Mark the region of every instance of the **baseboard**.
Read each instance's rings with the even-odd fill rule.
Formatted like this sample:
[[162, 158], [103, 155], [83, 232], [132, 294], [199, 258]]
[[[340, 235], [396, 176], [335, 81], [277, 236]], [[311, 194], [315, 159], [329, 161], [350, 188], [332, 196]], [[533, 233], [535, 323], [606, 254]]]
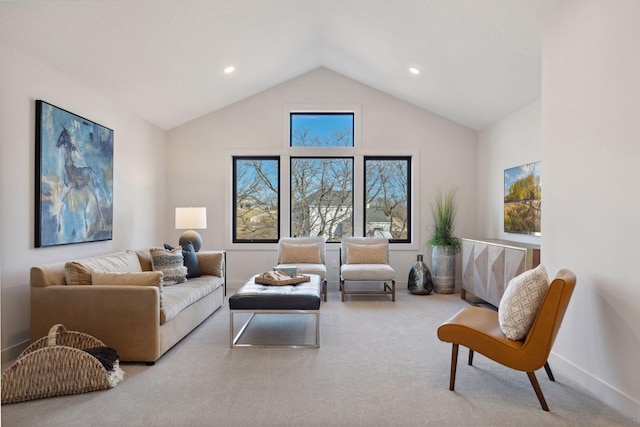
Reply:
[[561, 374], [567, 377], [581, 386], [590, 394], [629, 417], [636, 422], [640, 422], [640, 403], [632, 397], [610, 385], [555, 353], [551, 352], [549, 359], [550, 366], [552, 366], [553, 371]]
[[18, 358], [18, 357], [31, 342], [27, 340], [12, 346], [6, 349], [2, 350], [1, 355], [1, 363], [4, 364], [8, 363]]

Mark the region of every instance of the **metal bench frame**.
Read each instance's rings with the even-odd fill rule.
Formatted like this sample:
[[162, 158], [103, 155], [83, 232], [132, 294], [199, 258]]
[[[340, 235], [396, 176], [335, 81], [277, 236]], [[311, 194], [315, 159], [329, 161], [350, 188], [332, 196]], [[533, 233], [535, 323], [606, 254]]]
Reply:
[[[230, 348], [241, 347], [284, 348], [320, 348], [320, 310], [288, 310], [284, 309], [278, 310], [265, 310], [243, 309], [239, 309], [235, 310], [230, 310], [229, 314], [230, 318]], [[238, 342], [255, 316], [257, 314], [315, 314], [316, 329], [315, 338], [315, 343], [311, 344], [281, 345], [282, 344], [262, 344], [238, 343]], [[234, 315], [237, 313], [251, 314], [250, 318], [246, 321], [237, 334], [234, 335]]]

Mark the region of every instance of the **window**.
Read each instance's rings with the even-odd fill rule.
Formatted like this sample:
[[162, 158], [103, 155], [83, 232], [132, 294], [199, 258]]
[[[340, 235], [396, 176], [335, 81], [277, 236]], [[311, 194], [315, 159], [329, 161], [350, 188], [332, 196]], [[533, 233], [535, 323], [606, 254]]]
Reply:
[[364, 161], [365, 169], [364, 188], [364, 217], [365, 221], [364, 228], [366, 236], [386, 237], [392, 242], [410, 242], [410, 211], [410, 175], [411, 157], [381, 157], [365, 156]]
[[278, 156], [265, 157], [233, 156], [233, 242], [277, 242], [279, 238], [279, 176], [280, 162]]
[[353, 159], [346, 157], [328, 157], [324, 158], [292, 157], [290, 170], [291, 180], [291, 236], [324, 236], [328, 242], [338, 242], [342, 236], [351, 236], [353, 232]]
[[[285, 113], [282, 118], [285, 131], [289, 127], [288, 140], [278, 149], [231, 154], [233, 179], [232, 190], [232, 223], [231, 243], [277, 243], [280, 237], [280, 227], [286, 227], [290, 237], [324, 237], [327, 242], [339, 243], [343, 236], [378, 236], [388, 238], [391, 243], [413, 244], [412, 217], [412, 164], [415, 159], [412, 155], [385, 150], [389, 154], [379, 155], [374, 151], [367, 152], [361, 143], [356, 118], [360, 113], [360, 107], [340, 105], [330, 112], [331, 106], [322, 106], [322, 111], [313, 111], [313, 106], [305, 105], [285, 106]], [[283, 218], [280, 214], [281, 207], [285, 214]]]
[[330, 112], [323, 113], [293, 112], [290, 115], [290, 147], [354, 147], [354, 113]]

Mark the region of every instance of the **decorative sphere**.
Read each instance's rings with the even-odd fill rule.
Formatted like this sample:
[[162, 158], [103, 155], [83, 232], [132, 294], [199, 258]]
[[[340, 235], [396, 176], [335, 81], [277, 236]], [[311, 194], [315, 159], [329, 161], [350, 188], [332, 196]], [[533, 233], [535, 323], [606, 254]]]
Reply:
[[202, 244], [202, 240], [200, 235], [196, 231], [192, 230], [189, 230], [184, 232], [181, 236], [179, 240], [179, 244], [183, 247], [190, 241], [193, 245], [195, 252], [198, 252], [201, 248]]

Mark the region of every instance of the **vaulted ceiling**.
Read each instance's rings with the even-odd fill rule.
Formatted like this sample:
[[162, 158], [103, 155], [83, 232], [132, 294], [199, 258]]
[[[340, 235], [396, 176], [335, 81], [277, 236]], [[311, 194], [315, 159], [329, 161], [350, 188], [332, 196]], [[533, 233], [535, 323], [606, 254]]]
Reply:
[[[80, 82], [109, 97], [122, 106], [164, 129], [169, 129], [226, 106], [317, 68], [325, 67], [381, 91], [474, 129], [481, 129], [540, 97], [541, 69], [541, 33], [544, 15], [559, 0], [114, 0], [84, 1], [38, 1], [0, 2], [0, 40], [18, 48]], [[407, 70], [412, 66], [422, 70], [418, 76]], [[235, 72], [226, 75], [223, 69], [234, 65]]]

